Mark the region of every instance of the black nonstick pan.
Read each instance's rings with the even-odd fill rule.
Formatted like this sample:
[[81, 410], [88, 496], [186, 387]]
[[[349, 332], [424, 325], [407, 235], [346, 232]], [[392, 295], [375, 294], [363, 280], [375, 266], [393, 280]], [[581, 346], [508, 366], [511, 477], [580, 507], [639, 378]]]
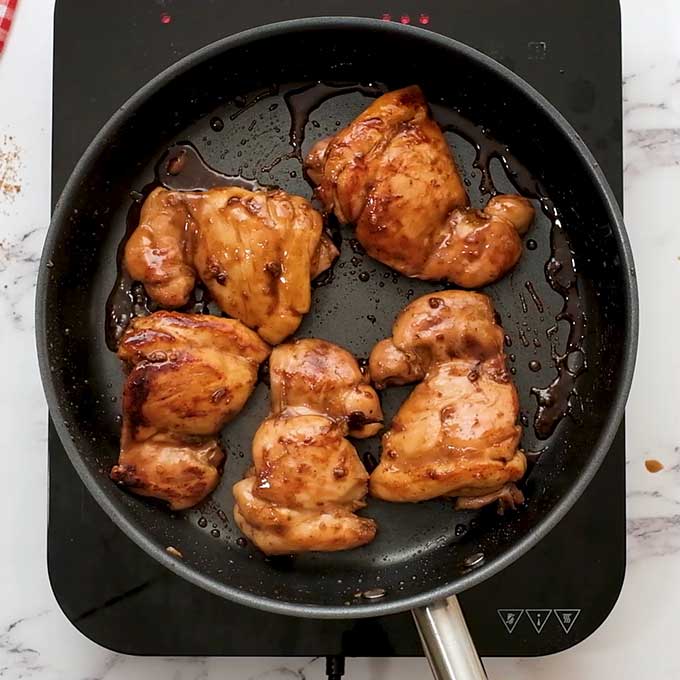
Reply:
[[[428, 652], [441, 677], [452, 677], [462, 664], [471, 678], [482, 672], [464, 644], [466, 630], [434, 629], [458, 604], [449, 597], [494, 575], [536, 544], [572, 506], [601, 464], [619, 424], [633, 373], [638, 323], [635, 271], [620, 212], [599, 167], [577, 134], [551, 105], [513, 73], [476, 51], [426, 30], [366, 19], [327, 18], [287, 22], [248, 31], [206, 47], [162, 73], [122, 106], [84, 153], [57, 204], [44, 249], [37, 289], [37, 343], [49, 409], [70, 459], [96, 500], [136, 543], [171, 570], [203, 588], [242, 604], [282, 614], [321, 618], [370, 617], [414, 609]], [[108, 471], [118, 457], [122, 369], [109, 345], [118, 326], [145, 303], [118, 272], [118, 249], [146, 191], [160, 180], [183, 188], [202, 188], [221, 181], [220, 172], [311, 197], [299, 159], [314, 141], [343, 127], [381, 91], [419, 83], [446, 133], [475, 205], [486, 202], [489, 191], [518, 192], [534, 199], [538, 214], [517, 269], [488, 289], [505, 329], [509, 362], [520, 393], [523, 445], [532, 464], [523, 486], [527, 503], [514, 513], [498, 516], [493, 509], [457, 512], [447, 499], [411, 505], [370, 501], [365, 513], [377, 519], [380, 534], [372, 544], [349, 552], [268, 559], [243, 540], [233, 523], [231, 486], [248, 468], [252, 435], [268, 411], [268, 388], [262, 381], [243, 412], [222, 431], [228, 456], [222, 484], [199, 509], [173, 514], [154, 502], [130, 495], [109, 480]], [[327, 338], [366, 358], [376, 341], [388, 336], [396, 313], [413, 298], [443, 286], [404, 278], [366, 256], [352, 237], [352, 229], [328, 223], [342, 249], [332, 273], [316, 283], [312, 308], [297, 335]], [[210, 168], [169, 178], [164, 162], [183, 147]], [[382, 394], [387, 423], [411, 388], [392, 388]], [[368, 467], [374, 465], [380, 451], [378, 438], [355, 443]], [[210, 308], [197, 293], [193, 312]]]

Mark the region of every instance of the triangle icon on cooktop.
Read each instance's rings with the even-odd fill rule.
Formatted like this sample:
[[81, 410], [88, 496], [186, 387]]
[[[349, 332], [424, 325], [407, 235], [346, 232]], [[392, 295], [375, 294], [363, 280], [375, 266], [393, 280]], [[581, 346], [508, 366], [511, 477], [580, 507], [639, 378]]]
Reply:
[[540, 634], [552, 612], [550, 609], [527, 609], [526, 612], [534, 628], [538, 634]]
[[512, 634], [516, 626], [524, 611], [523, 609], [498, 609], [498, 614], [509, 634]]
[[559, 622], [565, 633], [569, 633], [581, 611], [580, 609], [556, 609], [554, 610]]

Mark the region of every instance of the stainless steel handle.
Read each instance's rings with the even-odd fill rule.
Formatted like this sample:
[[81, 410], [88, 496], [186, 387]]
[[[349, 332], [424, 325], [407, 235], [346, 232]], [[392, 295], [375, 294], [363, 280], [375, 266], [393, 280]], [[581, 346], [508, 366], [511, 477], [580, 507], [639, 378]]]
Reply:
[[457, 598], [453, 596], [447, 599], [439, 601], [429, 606], [412, 610], [416, 625], [435, 680], [488, 680], [470, 634]]

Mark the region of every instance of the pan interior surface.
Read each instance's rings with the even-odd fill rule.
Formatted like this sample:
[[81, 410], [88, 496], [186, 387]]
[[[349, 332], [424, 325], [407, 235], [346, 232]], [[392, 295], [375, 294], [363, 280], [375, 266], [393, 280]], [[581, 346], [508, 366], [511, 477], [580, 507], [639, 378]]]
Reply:
[[[593, 474], [621, 413], [621, 376], [629, 370], [631, 291], [619, 225], [605, 189], [571, 135], [529, 91], [468, 50], [419, 30], [380, 29], [371, 21], [344, 21], [257, 32], [206, 51], [129, 103], [101, 135], [80, 164], [59, 203], [44, 253], [39, 294], [41, 361], [51, 407], [67, 451], [96, 498], [124, 526], [136, 526], [135, 540], [183, 576], [226, 597], [274, 611], [311, 616], [363, 616], [403, 609], [471, 584], [471, 574], [492, 572], [516, 554], [518, 544], [545, 531], [556, 506], [566, 498], [575, 500], [586, 473]], [[308, 197], [312, 196], [291, 143], [291, 94], [320, 80], [342, 90], [308, 112], [302, 149], [343, 127], [368, 104], [370, 88], [420, 84], [440, 123], [462, 118], [504, 147], [539, 182], [557, 210], [573, 256], [578, 285], [571, 293], [584, 317], [583, 369], [568, 397], [568, 412], [549, 438], [539, 439], [532, 428], [538, 402], [531, 388], [544, 389], [557, 377], [556, 358], [565, 353], [571, 327], [564, 295], [551, 284], [545, 270], [555, 255], [555, 225], [536, 200], [537, 216], [516, 271], [485, 290], [493, 300], [507, 334], [507, 350], [518, 388], [525, 433], [522, 447], [536, 459], [525, 483], [526, 507], [499, 518], [492, 507], [478, 512], [456, 512], [450, 499], [411, 504], [390, 504], [371, 499], [363, 514], [377, 519], [380, 533], [371, 545], [348, 552], [267, 559], [241, 538], [232, 518], [232, 486], [249, 466], [252, 435], [268, 412], [268, 388], [261, 382], [243, 412], [222, 431], [227, 461], [221, 486], [198, 509], [174, 514], [155, 503], [128, 494], [107, 479], [119, 451], [122, 366], [105, 342], [105, 306], [117, 275], [116, 253], [126, 230], [126, 215], [138, 193], [154, 179], [154, 166], [172, 144], [190, 142], [211, 167]], [[374, 343], [389, 335], [396, 314], [412, 299], [443, 286], [404, 278], [366, 256], [353, 240], [351, 228], [342, 227], [341, 255], [328, 280], [315, 287], [312, 308], [295, 337], [322, 337], [346, 347], [358, 357], [367, 357]], [[488, 198], [480, 194], [481, 169], [473, 167], [477, 149], [459, 133], [446, 133], [474, 205], [481, 207]], [[411, 388], [388, 389], [382, 395], [387, 424]], [[498, 191], [516, 191], [499, 159], [489, 165]], [[367, 464], [380, 456], [380, 438], [354, 442]], [[369, 601], [361, 594], [379, 588], [386, 594], [378, 601]], [[181, 562], [164, 552], [169, 545], [182, 552]]]

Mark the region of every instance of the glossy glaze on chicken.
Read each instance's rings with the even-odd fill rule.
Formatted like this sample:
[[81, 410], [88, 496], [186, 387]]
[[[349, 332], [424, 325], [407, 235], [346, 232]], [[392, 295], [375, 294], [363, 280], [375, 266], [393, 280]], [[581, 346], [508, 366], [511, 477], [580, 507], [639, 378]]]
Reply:
[[258, 335], [238, 321], [206, 315], [192, 315], [161, 311], [133, 321], [121, 340], [118, 355], [129, 369], [124, 389], [120, 461], [111, 469], [111, 477], [135, 493], [164, 500], [175, 510], [188, 508], [203, 500], [218, 484], [224, 456], [217, 438], [218, 431], [243, 408], [256, 383], [258, 366], [269, 355], [269, 348]]
[[426, 295], [409, 304], [399, 315], [394, 325], [392, 337], [378, 343], [369, 357], [370, 378], [380, 387], [420, 381], [398, 411], [388, 431], [383, 435], [381, 461], [369, 479], [371, 495], [385, 500], [415, 502], [442, 496], [458, 496], [458, 508], [475, 508], [500, 499], [501, 508], [523, 501], [522, 496], [513, 483], [521, 479], [526, 471], [526, 458], [518, 447], [522, 430], [517, 424], [519, 409], [518, 395], [506, 367], [502, 328], [495, 322], [493, 305], [487, 296], [477, 293], [449, 290]]
[[237, 187], [221, 187], [202, 192], [183, 192], [157, 188], [147, 198], [142, 209], [139, 225], [125, 245], [124, 264], [131, 277], [143, 283], [148, 294], [161, 307], [173, 309], [186, 305], [198, 278], [203, 282], [220, 309], [258, 332], [265, 341], [275, 345], [294, 333], [311, 304], [311, 280], [330, 266], [337, 255], [334, 245], [323, 233], [322, 218], [304, 198], [281, 191], [250, 191]]
[[499, 279], [517, 263], [522, 251], [520, 236], [526, 232], [535, 213], [530, 202], [521, 196], [501, 195], [493, 197], [482, 211], [472, 208], [444, 135], [432, 117], [420, 87], [413, 86], [385, 94], [376, 100], [345, 129], [315, 145], [306, 159], [307, 173], [317, 186], [316, 192], [328, 212], [333, 212], [342, 223], [355, 223], [357, 237], [370, 256], [407, 276], [430, 280], [446, 280], [466, 288], [480, 287]]
[[382, 415], [379, 399], [351, 354], [335, 344], [317, 339], [303, 339], [274, 348], [270, 357], [271, 413], [256, 432], [252, 447], [253, 465], [244, 479], [233, 487], [235, 501], [234, 516], [240, 529], [266, 554], [283, 554], [310, 551], [337, 551], [356, 547], [372, 541], [376, 533], [376, 523], [372, 520], [355, 515], [355, 511], [363, 507], [368, 489], [368, 475], [353, 446], [346, 437], [367, 438], [381, 429]]

